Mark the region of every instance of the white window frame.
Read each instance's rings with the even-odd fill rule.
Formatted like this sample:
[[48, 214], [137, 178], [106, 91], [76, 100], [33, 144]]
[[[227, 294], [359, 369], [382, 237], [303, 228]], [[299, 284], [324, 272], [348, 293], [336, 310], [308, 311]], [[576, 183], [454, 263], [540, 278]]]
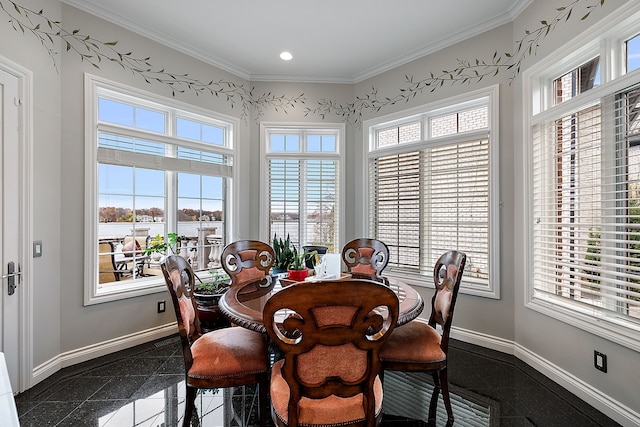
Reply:
[[[380, 156], [382, 152], [392, 154], [419, 149], [443, 142], [467, 141], [476, 137], [489, 136], [489, 230], [488, 234], [489, 254], [489, 277], [487, 285], [481, 285], [463, 277], [460, 289], [461, 293], [500, 300], [499, 226], [499, 137], [498, 114], [499, 87], [495, 85], [490, 87], [468, 92], [463, 95], [453, 97], [363, 122], [363, 159], [362, 191], [364, 196], [360, 234], [369, 236], [373, 234], [368, 230], [371, 220], [369, 213], [370, 195], [369, 158]], [[451, 112], [456, 112], [483, 104], [487, 104], [489, 115], [488, 130], [474, 131], [430, 139], [429, 119]], [[388, 148], [375, 149], [375, 132], [388, 126], [410, 123], [421, 120], [423, 136], [420, 141], [402, 144]], [[391, 277], [397, 277], [416, 286], [432, 287], [432, 274], [428, 272], [419, 273], [386, 269], [385, 274]]]
[[[99, 131], [117, 130], [117, 125], [104, 124], [99, 126], [98, 117], [98, 100], [100, 91], [109, 91], [115, 100], [121, 93], [121, 98], [125, 103], [135, 101], [135, 104], [155, 110], [160, 110], [167, 113], [169, 126], [175, 126], [176, 117], [198, 120], [205, 118], [218, 126], [224, 127], [227, 134], [227, 146], [214, 146], [213, 151], [229, 156], [234, 162], [238, 158], [236, 154], [238, 119], [217, 113], [188, 104], [104, 79], [87, 73], [84, 79], [85, 101], [85, 195], [84, 283], [84, 306], [162, 292], [166, 290], [165, 279], [161, 276], [145, 278], [133, 286], [125, 282], [119, 286], [110, 286], [104, 290], [100, 290], [98, 285], [98, 257], [96, 247], [98, 240], [98, 137]], [[237, 202], [232, 195], [237, 193], [238, 168], [228, 165], [211, 164], [212, 169], [231, 171], [225, 195], [227, 210], [225, 220], [225, 236], [232, 236], [237, 219]], [[137, 134], [143, 138], [151, 136], [156, 140], [164, 140], [168, 143], [173, 143], [174, 139], [151, 132], [147, 133], [141, 130], [129, 130], [130, 135]], [[190, 148], [202, 149], [203, 145], [197, 141], [183, 140], [179, 145]], [[194, 164], [194, 173], [211, 174], [210, 169]], [[170, 197], [175, 190], [170, 184], [167, 188], [168, 194], [164, 197]], [[172, 160], [159, 156], [155, 161], [160, 163]], [[167, 211], [167, 222], [171, 221], [175, 214]], [[208, 145], [205, 149], [212, 152], [212, 147]], [[112, 154], [117, 157], [117, 153]]]
[[[533, 194], [533, 127], [577, 110], [579, 106], [588, 105], [640, 82], [640, 69], [625, 74], [624, 42], [640, 33], [640, 4], [629, 2], [606, 17], [601, 21], [528, 69], [523, 74], [524, 124], [523, 128], [525, 145], [522, 169], [525, 174], [523, 193], [525, 197], [524, 222], [527, 226], [524, 237], [523, 281], [526, 287], [524, 304], [528, 308], [635, 350], [640, 351], [640, 332], [635, 324], [613, 316], [599, 316], [578, 308], [562, 297], [539, 298], [534, 295], [533, 242], [534, 207]], [[565, 73], [578, 67], [599, 54], [600, 60], [600, 84], [593, 88], [559, 104], [554, 106], [553, 81]], [[607, 123], [602, 121], [603, 133], [607, 132]]]
[[[338, 237], [335, 243], [337, 251], [341, 250], [345, 224], [344, 202], [345, 192], [345, 165], [344, 161], [345, 143], [345, 125], [341, 123], [299, 123], [261, 122], [260, 127], [261, 140], [260, 145], [260, 165], [261, 187], [260, 214], [262, 219], [260, 223], [260, 236], [266, 242], [271, 242], [274, 236], [269, 236], [269, 207], [268, 196], [269, 186], [268, 177], [269, 173], [268, 164], [270, 158], [301, 160], [333, 160], [338, 162], [338, 223]], [[272, 134], [305, 134], [318, 135], [327, 134], [336, 135], [336, 152], [332, 153], [322, 152], [306, 152], [301, 148], [299, 152], [270, 152], [268, 145]], [[299, 143], [303, 144], [303, 138]], [[283, 238], [287, 236], [277, 236]]]

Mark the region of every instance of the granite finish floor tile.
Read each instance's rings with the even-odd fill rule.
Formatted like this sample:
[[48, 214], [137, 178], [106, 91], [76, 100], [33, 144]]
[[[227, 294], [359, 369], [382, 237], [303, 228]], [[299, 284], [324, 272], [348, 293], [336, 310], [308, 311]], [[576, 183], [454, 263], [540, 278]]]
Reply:
[[[177, 427], [182, 425], [185, 399], [184, 368], [178, 336], [149, 343], [63, 369], [27, 391], [16, 396], [16, 403], [22, 427], [58, 426], [65, 427]], [[450, 345], [449, 375], [451, 396], [456, 426], [500, 427], [614, 427], [620, 425], [514, 357], [459, 341], [452, 341]], [[430, 375], [387, 371], [384, 380], [383, 427], [405, 427], [446, 426], [446, 412], [440, 395], [435, 420], [428, 421], [428, 413], [433, 387]], [[201, 391], [196, 398], [196, 411], [191, 426], [216, 427], [257, 426], [257, 392], [254, 386]]]

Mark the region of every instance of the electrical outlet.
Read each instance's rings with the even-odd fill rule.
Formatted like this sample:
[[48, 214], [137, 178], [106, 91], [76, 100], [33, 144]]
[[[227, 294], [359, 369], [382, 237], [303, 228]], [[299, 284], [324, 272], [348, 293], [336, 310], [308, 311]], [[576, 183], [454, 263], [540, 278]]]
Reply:
[[606, 373], [607, 371], [607, 355], [598, 351], [594, 350], [594, 367], [599, 370]]
[[165, 312], [166, 307], [166, 303], [163, 299], [162, 301], [159, 301], [157, 305], [157, 311], [158, 313], [162, 313]]

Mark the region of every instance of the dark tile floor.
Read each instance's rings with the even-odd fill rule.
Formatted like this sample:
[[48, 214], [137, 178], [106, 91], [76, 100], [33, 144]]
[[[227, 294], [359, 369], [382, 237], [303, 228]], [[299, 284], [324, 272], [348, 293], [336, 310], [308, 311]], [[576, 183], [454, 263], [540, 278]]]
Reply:
[[[27, 391], [15, 397], [22, 427], [63, 426], [138, 427], [172, 427], [181, 425], [184, 408], [184, 370], [178, 338], [177, 336], [139, 346], [64, 369]], [[456, 426], [581, 426], [619, 426], [615, 422], [513, 357], [455, 340], [450, 351], [449, 373]], [[389, 372], [385, 374], [384, 426], [427, 426], [427, 414], [432, 386], [428, 376]], [[197, 400], [198, 419], [191, 424], [210, 427], [256, 425], [256, 396], [254, 386], [199, 393]], [[437, 427], [446, 425], [446, 415], [441, 397], [438, 402]]]

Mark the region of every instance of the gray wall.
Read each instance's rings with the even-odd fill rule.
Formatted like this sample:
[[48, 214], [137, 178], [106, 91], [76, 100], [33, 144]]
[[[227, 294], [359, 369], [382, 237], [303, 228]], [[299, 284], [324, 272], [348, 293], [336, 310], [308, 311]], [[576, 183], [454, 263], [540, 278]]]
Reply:
[[[513, 140], [513, 109], [511, 104], [512, 90], [508, 83], [500, 83], [502, 79], [495, 78], [483, 79], [482, 83], [446, 85], [433, 92], [427, 90], [413, 98], [407, 103], [401, 102], [384, 110], [384, 115], [459, 95], [474, 90], [500, 84], [500, 126], [499, 130], [500, 158], [500, 193], [499, 198], [503, 205], [500, 211], [500, 254], [501, 300], [460, 295], [457, 304], [455, 323], [456, 327], [479, 332], [511, 341], [515, 339], [513, 301], [514, 297], [513, 272], [513, 248], [514, 242], [512, 238], [513, 198], [512, 178], [514, 173], [512, 160]], [[405, 80], [405, 75], [413, 76], [416, 81], [427, 77], [431, 71], [436, 75], [443, 69], [451, 69], [457, 66], [457, 58], [475, 58], [481, 55], [491, 58], [494, 50], [503, 51], [511, 51], [512, 26], [509, 24], [480, 35], [471, 40], [460, 43], [358, 84], [356, 88], [356, 94], [361, 96], [373, 87], [379, 88], [379, 98], [395, 96]], [[360, 129], [354, 142], [357, 152], [363, 153], [365, 142]], [[423, 298], [428, 302], [431, 297], [431, 288], [427, 287], [421, 290]], [[362, 202], [356, 205], [356, 217], [362, 218], [362, 209], [367, 208]], [[365, 159], [358, 159], [358, 170], [363, 170]], [[359, 188], [361, 181], [356, 181], [355, 188]], [[363, 179], [361, 171], [357, 176]]]
[[[0, 55], [22, 67], [31, 71], [33, 75], [32, 99], [30, 103], [33, 111], [32, 124], [33, 145], [32, 182], [33, 189], [32, 218], [32, 231], [34, 240], [41, 240], [43, 244], [43, 257], [33, 259], [33, 271], [31, 276], [30, 291], [34, 296], [32, 309], [34, 334], [33, 347], [34, 356], [33, 364], [36, 366], [61, 353], [61, 306], [58, 302], [67, 296], [61, 294], [61, 272], [63, 271], [59, 243], [62, 237], [60, 228], [61, 218], [61, 75], [57, 72], [53, 61], [37, 40], [29, 35], [14, 31], [4, 14], [0, 20]], [[34, 1], [23, 2], [25, 6], [37, 11], [44, 7], [52, 20], [61, 20], [61, 7], [57, 1]], [[62, 59], [58, 53], [54, 57], [60, 70]], [[62, 52], [59, 41], [52, 49], [56, 52]], [[74, 284], [78, 289], [82, 287], [81, 281]], [[23, 242], [28, 248], [32, 242]], [[7, 8], [13, 7], [5, 4]]]
[[[85, 144], [84, 115], [84, 73], [89, 73], [127, 85], [171, 98], [171, 91], [165, 86], [157, 84], [151, 85], [114, 64], [104, 61], [99, 70], [86, 62], [80, 62], [76, 56], [65, 53], [63, 60], [62, 90], [64, 94], [62, 105], [62, 138], [61, 157], [64, 163], [61, 178], [63, 191], [60, 196], [62, 209], [60, 227], [63, 240], [60, 245], [62, 266], [78, 265], [79, 260], [83, 260], [84, 234], [84, 148]], [[84, 272], [82, 268], [64, 268], [61, 289], [61, 347], [62, 351], [69, 351], [146, 330], [176, 321], [172, 308], [161, 314], [156, 313], [156, 301], [169, 298], [167, 292], [89, 306], [83, 306], [83, 290]], [[117, 40], [119, 46], [142, 56], [150, 56], [161, 67], [177, 67], [176, 72], [187, 72], [204, 80], [217, 77], [243, 84], [247, 82], [222, 72], [178, 52], [164, 47], [69, 6], [63, 4], [62, 11], [65, 28], [89, 30], [92, 37], [104, 41]], [[186, 93], [175, 99], [232, 116], [238, 116], [238, 111], [216, 96], [198, 96]], [[248, 133], [244, 123], [239, 130], [240, 143], [245, 144]], [[241, 200], [240, 212], [246, 211], [246, 201]], [[238, 166], [243, 168], [242, 157]]]
[[[0, 23], [0, 55], [18, 63], [34, 72], [34, 189], [33, 222], [34, 238], [44, 241], [45, 255], [34, 261], [34, 324], [47, 326], [34, 328], [34, 366], [86, 347], [171, 323], [174, 317], [170, 310], [163, 314], [155, 313], [156, 301], [167, 296], [159, 294], [83, 307], [84, 144], [84, 116], [83, 73], [87, 72], [148, 91], [170, 97], [170, 91], [158, 84], [148, 84], [115, 65], [106, 63], [98, 70], [69, 53], [61, 55], [62, 73], [58, 75], [38, 40], [14, 31], [4, 18]], [[367, 112], [365, 119], [392, 113], [491, 85], [500, 84], [500, 252], [501, 299], [497, 300], [463, 295], [459, 298], [455, 322], [457, 327], [511, 345], [514, 353], [527, 353], [572, 376], [579, 387], [598, 390], [629, 408], [640, 408], [638, 388], [638, 353], [524, 308], [523, 267], [523, 179], [522, 84], [519, 78], [510, 85], [499, 76], [479, 84], [446, 86], [434, 92], [421, 93], [409, 102], [396, 105], [374, 114]], [[257, 92], [268, 91], [289, 96], [305, 93], [306, 105], [313, 108], [317, 99], [325, 98], [344, 103], [366, 93], [375, 85], [381, 97], [395, 95], [404, 82], [405, 73], [422, 79], [431, 71], [454, 67], [458, 58], [491, 58], [494, 50], [509, 51], [525, 29], [536, 27], [541, 19], [551, 19], [558, 4], [550, 0], [536, 0], [516, 21], [355, 85], [252, 82]], [[155, 65], [203, 79], [222, 78], [250, 86], [246, 81], [68, 6], [49, 0], [23, 1], [37, 11], [43, 7], [47, 16], [61, 20], [66, 29], [80, 29], [101, 40], [118, 40], [118, 45], [137, 54], [151, 57]], [[239, 175], [238, 218], [234, 238], [259, 238], [260, 181], [259, 127], [255, 116], [241, 122], [238, 141], [240, 150], [235, 165], [243, 172]], [[344, 239], [356, 237], [362, 230], [363, 200], [359, 189], [363, 179], [363, 128], [348, 124], [346, 135], [346, 231]], [[527, 61], [525, 67], [574, 37], [625, 2], [608, 1], [586, 21], [574, 19], [557, 27], [544, 42], [534, 59]], [[239, 118], [239, 109], [233, 109], [221, 98], [183, 94], [175, 99]], [[291, 122], [321, 122], [322, 118], [304, 115], [304, 105], [286, 113], [268, 110], [260, 120]], [[592, 358], [595, 347], [609, 355], [609, 373], [603, 374], [593, 368]], [[423, 298], [430, 299], [431, 289], [423, 288]], [[324, 122], [340, 122], [340, 118], [327, 116]]]
[[[515, 340], [520, 349], [527, 349], [548, 363], [549, 368], [563, 370], [574, 376], [582, 383], [578, 386], [590, 394], [596, 389], [638, 413], [640, 406], [640, 371], [638, 367], [640, 359], [639, 353], [590, 333], [540, 314], [525, 307], [525, 290], [523, 286], [525, 251], [518, 243], [523, 241], [525, 228], [521, 218], [525, 217], [523, 210], [525, 185], [522, 173], [525, 162], [523, 131], [523, 97], [522, 82], [519, 78], [513, 85], [514, 127], [513, 166], [516, 172], [501, 178], [514, 182], [513, 193], [514, 218], [512, 233], [514, 256], [514, 274], [512, 278], [515, 290], [514, 309]], [[537, 58], [543, 58], [559, 47], [574, 39], [590, 27], [598, 28], [600, 20], [626, 1], [607, 1], [603, 8], [596, 8], [587, 20], [574, 19], [557, 27], [538, 50]], [[554, 16], [550, 12], [558, 5], [552, 1], [536, 1], [514, 22], [514, 35], [522, 34], [525, 28], [535, 28], [541, 19]], [[596, 349], [608, 355], [608, 372], [604, 374], [593, 367], [593, 353]], [[574, 16], [584, 16], [585, 10], [581, 8]], [[534, 62], [528, 61], [523, 71]], [[503, 288], [509, 285], [503, 281]]]

